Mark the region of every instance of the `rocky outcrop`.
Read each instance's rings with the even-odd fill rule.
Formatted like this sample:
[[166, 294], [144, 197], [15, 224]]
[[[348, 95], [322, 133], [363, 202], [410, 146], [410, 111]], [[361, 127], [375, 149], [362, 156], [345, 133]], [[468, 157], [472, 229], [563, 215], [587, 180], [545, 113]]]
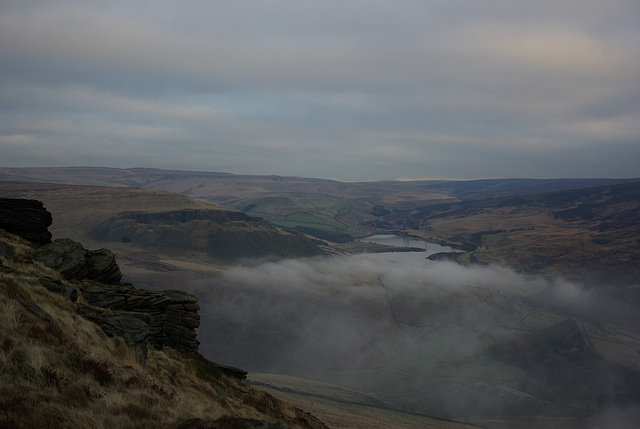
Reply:
[[[47, 229], [51, 222], [51, 216], [39, 201], [12, 199], [0, 199], [0, 228], [42, 246], [33, 252], [33, 260], [58, 271], [65, 280], [91, 280], [96, 281], [80, 291], [89, 304], [77, 304], [79, 314], [99, 325], [107, 335], [121, 337], [135, 350], [138, 357], [143, 363], [146, 358], [148, 344], [158, 349], [169, 346], [181, 352], [193, 354], [197, 353], [199, 343], [196, 338], [196, 329], [199, 325], [199, 305], [196, 297], [185, 292], [175, 290], [158, 292], [145, 291], [128, 284], [119, 284], [122, 275], [112, 251], [107, 249], [87, 250], [79, 243], [67, 238], [56, 239], [51, 243], [51, 236]], [[39, 279], [40, 284], [48, 290], [61, 295], [73, 302], [78, 300], [78, 289], [55, 277], [44, 276]], [[36, 306], [25, 301], [20, 303], [33, 314], [49, 323], [50, 316]], [[3, 255], [9, 253], [10, 249], [1, 249]]]
[[149, 328], [149, 343], [158, 350], [167, 345], [183, 353], [196, 353], [199, 343], [196, 338], [196, 329], [199, 325], [199, 305], [196, 297], [183, 291], [172, 291], [152, 292], [136, 288], [128, 284], [113, 285], [93, 284], [82, 291], [83, 296], [92, 306], [105, 308], [115, 311], [120, 315], [124, 312], [146, 322]]
[[[79, 311], [82, 316], [98, 324], [107, 335], [123, 337], [134, 349], [143, 362], [147, 353], [147, 341], [158, 350], [166, 345], [185, 353], [197, 353], [199, 343], [196, 338], [196, 329], [199, 325], [199, 305], [196, 296], [180, 291], [152, 292], [136, 288], [129, 284], [118, 284], [122, 276], [113, 253], [108, 248], [91, 251], [84, 248], [81, 244], [69, 239], [58, 239], [34, 251], [34, 260], [58, 271], [64, 278], [79, 280], [87, 279], [96, 281], [82, 290], [82, 294], [89, 304], [95, 308], [84, 305], [79, 306]], [[58, 279], [51, 277], [44, 277], [39, 280], [43, 286], [74, 301], [77, 299], [77, 290]], [[106, 312], [101, 309], [111, 310]]]
[[100, 249], [86, 252], [85, 257], [88, 273], [87, 274], [87, 278], [105, 283], [116, 283], [120, 281], [122, 274], [116, 262], [115, 256], [111, 250], [107, 249]]
[[34, 254], [34, 260], [41, 263], [46, 266], [54, 269], [67, 279], [82, 279], [86, 278], [88, 271], [86, 261], [86, 250], [81, 244], [66, 238], [62, 238], [40, 248]]
[[8, 232], [16, 235], [36, 245], [44, 245], [51, 242], [51, 234], [47, 229], [52, 223], [52, 218], [51, 213], [46, 210], [40, 201], [24, 199], [14, 199], [0, 198], [0, 228]]
[[101, 249], [93, 251], [87, 250], [79, 243], [67, 238], [55, 239], [52, 243], [40, 247], [34, 254], [34, 260], [42, 263], [47, 266], [56, 270], [67, 279], [74, 279], [81, 280], [86, 278], [107, 283], [116, 283], [120, 281], [122, 275], [115, 259], [115, 255], [109, 249]]
[[[51, 243], [40, 248], [34, 252], [34, 260], [58, 271], [64, 278], [79, 280], [87, 279], [97, 281], [82, 290], [82, 295], [92, 307], [80, 304], [79, 311], [82, 316], [98, 324], [107, 335], [121, 337], [134, 348], [141, 361], [146, 358], [148, 341], [154, 348], [161, 349], [166, 345], [185, 353], [196, 353], [199, 343], [196, 338], [196, 329], [199, 325], [199, 305], [196, 297], [185, 292], [177, 291], [152, 292], [136, 288], [129, 284], [119, 284], [122, 275], [112, 252], [106, 248], [93, 251], [85, 249], [81, 244], [69, 239], [57, 239]], [[77, 290], [58, 279], [50, 277], [44, 277], [39, 280], [43, 286], [74, 301], [77, 299]]]

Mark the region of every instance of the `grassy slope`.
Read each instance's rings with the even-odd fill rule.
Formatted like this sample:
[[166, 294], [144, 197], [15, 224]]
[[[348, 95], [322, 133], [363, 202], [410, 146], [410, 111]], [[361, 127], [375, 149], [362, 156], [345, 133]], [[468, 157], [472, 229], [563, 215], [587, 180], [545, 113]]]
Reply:
[[123, 169], [72, 167], [68, 168], [32, 168], [0, 169], [0, 180], [21, 180], [104, 186], [130, 186], [171, 191], [195, 198], [208, 200], [227, 208], [250, 211], [275, 223], [287, 227], [310, 226], [309, 216], [314, 218], [311, 226], [355, 235], [361, 232], [353, 226], [362, 221], [371, 220], [371, 212], [376, 205], [404, 208], [456, 200], [441, 193], [408, 188], [390, 184], [352, 183], [308, 178], [247, 175], [148, 169]]
[[463, 201], [488, 199], [522, 195], [527, 195], [604, 186], [633, 182], [640, 179], [483, 179], [479, 180], [459, 181], [433, 180], [390, 182], [402, 186], [420, 189], [432, 192], [438, 192], [453, 196]]
[[[223, 417], [242, 417], [281, 423], [290, 427], [325, 427], [320, 423], [293, 407], [221, 373], [205, 360], [183, 355], [171, 350], [151, 351], [144, 365], [137, 361], [134, 352], [120, 339], [106, 337], [98, 327], [78, 316], [74, 304], [40, 286], [37, 278], [44, 275], [56, 276], [55, 272], [31, 261], [31, 249], [25, 241], [0, 231], [0, 241], [4, 255], [0, 275], [0, 402], [0, 426], [7, 427], [126, 428], [149, 427], [173, 427], [190, 418], [213, 420]], [[36, 316], [19, 303], [18, 299], [37, 305], [52, 317], [50, 322]]]
[[429, 239], [463, 245], [478, 245], [478, 250], [465, 257], [461, 261], [500, 262], [522, 270], [597, 282], [637, 282], [640, 277], [640, 224], [638, 218], [640, 211], [640, 183], [628, 184], [490, 200], [458, 203], [446, 206], [424, 208], [419, 216], [427, 226], [420, 233]]
[[[129, 211], [159, 212], [189, 209], [208, 210], [226, 210], [213, 203], [166, 191], [121, 187], [107, 187], [19, 182], [0, 182], [0, 196], [39, 199], [52, 214], [54, 220], [50, 230], [55, 238], [67, 237], [83, 243], [89, 248], [108, 247], [123, 257], [127, 257], [127, 265], [122, 267], [126, 271], [134, 266], [152, 268], [152, 263], [162, 262], [181, 269], [196, 264], [203, 270], [212, 264], [225, 264], [222, 259], [212, 255], [213, 250], [208, 239], [213, 233], [222, 238], [219, 251], [233, 251], [241, 253], [245, 250], [256, 253], [281, 250], [285, 252], [302, 251], [314, 245], [288, 232], [278, 231], [266, 222], [258, 221], [227, 224], [221, 228], [213, 222], [192, 221], [184, 224], [152, 226], [139, 225], [132, 227], [133, 231], [142, 235], [145, 240], [122, 240], [118, 234], [123, 223], [109, 223], [105, 234], [93, 234], [97, 227], [121, 213]], [[262, 247], [260, 241], [268, 240]], [[276, 243], [271, 247], [266, 245], [270, 243]], [[188, 251], [183, 250], [185, 246], [189, 247]]]
[[108, 188], [96, 186], [70, 185], [43, 183], [9, 182], [0, 182], [0, 193], [5, 197], [15, 197], [35, 199], [43, 202], [48, 211], [53, 214], [53, 224], [49, 228], [54, 238], [67, 237], [90, 245], [94, 244], [87, 233], [119, 212], [128, 211], [140, 211], [157, 212], [170, 210], [191, 209], [221, 209], [221, 207], [209, 202], [195, 200], [172, 192], [162, 191], [152, 191], [136, 188]]

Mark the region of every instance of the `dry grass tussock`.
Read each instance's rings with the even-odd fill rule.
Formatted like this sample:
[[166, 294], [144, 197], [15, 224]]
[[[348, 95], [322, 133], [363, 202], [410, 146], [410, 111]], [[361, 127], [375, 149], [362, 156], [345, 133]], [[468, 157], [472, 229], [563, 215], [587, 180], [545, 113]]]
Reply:
[[[31, 249], [25, 241], [0, 231], [0, 421], [0, 427], [121, 428], [135, 428], [176, 427], [185, 420], [197, 418], [207, 421], [227, 417], [249, 418], [279, 423], [289, 427], [323, 427], [299, 410], [222, 373], [215, 365], [200, 357], [182, 355], [172, 350], [150, 351], [144, 367], [136, 358], [135, 354], [121, 338], [108, 338], [98, 326], [79, 316], [73, 303], [44, 289], [38, 282], [39, 276], [57, 274], [31, 260]], [[26, 307], [33, 303], [50, 316], [37, 315]]]

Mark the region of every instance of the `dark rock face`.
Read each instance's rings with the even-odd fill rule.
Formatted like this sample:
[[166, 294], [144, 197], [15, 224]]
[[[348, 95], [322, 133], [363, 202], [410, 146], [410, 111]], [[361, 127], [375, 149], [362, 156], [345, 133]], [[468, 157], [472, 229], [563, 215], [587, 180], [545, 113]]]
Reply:
[[88, 251], [86, 255], [86, 262], [88, 271], [87, 278], [105, 283], [117, 283], [121, 280], [122, 275], [116, 261], [115, 256], [111, 250], [107, 249], [101, 249], [93, 251]]
[[196, 296], [180, 291], [171, 291], [153, 292], [135, 288], [129, 284], [115, 285], [92, 284], [82, 292], [84, 296], [91, 305], [116, 311], [120, 314], [124, 311], [146, 321], [150, 330], [149, 342], [156, 348], [160, 349], [165, 345], [185, 353], [196, 353], [199, 343], [196, 338], [196, 329], [199, 325], [199, 305]]
[[51, 242], [51, 234], [47, 229], [52, 223], [52, 218], [51, 213], [46, 210], [41, 202], [33, 200], [0, 198], [0, 228], [8, 232], [19, 236], [37, 245], [44, 245]]
[[52, 292], [57, 293], [63, 296], [68, 299], [72, 302], [76, 302], [78, 295], [78, 290], [74, 287], [63, 282], [59, 279], [47, 276], [44, 276], [39, 279], [40, 284], [47, 289]]
[[87, 250], [79, 243], [67, 238], [55, 239], [52, 243], [43, 246], [34, 252], [34, 260], [38, 261], [51, 268], [55, 269], [60, 272], [62, 276], [68, 279], [76, 279], [80, 280], [86, 278], [111, 283], [116, 283], [121, 279], [122, 274], [115, 260], [115, 256], [109, 249], [101, 249], [94, 251]]
[[432, 254], [427, 257], [428, 260], [435, 261], [447, 261], [458, 262], [459, 258], [463, 253], [459, 252], [441, 252], [433, 254]]
[[64, 277], [68, 279], [82, 279], [86, 277], [88, 272], [84, 247], [79, 243], [67, 238], [57, 239], [51, 243], [40, 248], [34, 254], [34, 260], [58, 271]]
[[144, 364], [148, 352], [147, 345], [151, 336], [151, 330], [147, 321], [143, 319], [149, 319], [148, 315], [142, 313], [122, 312], [114, 313], [106, 310], [85, 305], [79, 303], [78, 310], [79, 314], [86, 319], [96, 323], [109, 336], [117, 336], [124, 339], [127, 344], [134, 349], [137, 357]]

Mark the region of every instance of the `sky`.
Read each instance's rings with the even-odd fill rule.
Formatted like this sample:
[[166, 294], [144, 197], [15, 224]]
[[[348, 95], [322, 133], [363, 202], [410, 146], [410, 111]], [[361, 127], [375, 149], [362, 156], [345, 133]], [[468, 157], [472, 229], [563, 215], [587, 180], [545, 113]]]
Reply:
[[0, 2], [0, 167], [65, 166], [143, 167], [326, 178], [354, 181], [412, 178], [472, 179], [477, 178], [640, 177], [640, 3], [636, 0], [393, 0], [339, 0], [181, 1], [7, 0]]

